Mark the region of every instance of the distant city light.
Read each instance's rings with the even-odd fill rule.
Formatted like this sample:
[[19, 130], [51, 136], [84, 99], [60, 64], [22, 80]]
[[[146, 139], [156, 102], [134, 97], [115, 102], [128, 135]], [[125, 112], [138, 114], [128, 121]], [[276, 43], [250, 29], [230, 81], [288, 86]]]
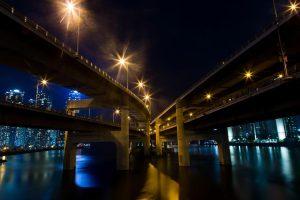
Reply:
[[14, 89], [13, 92], [19, 93], [21, 91], [18, 89]]

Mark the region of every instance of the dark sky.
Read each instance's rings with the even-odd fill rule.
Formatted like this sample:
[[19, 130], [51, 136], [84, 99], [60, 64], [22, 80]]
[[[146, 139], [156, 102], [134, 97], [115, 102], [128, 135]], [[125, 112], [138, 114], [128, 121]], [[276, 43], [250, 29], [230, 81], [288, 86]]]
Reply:
[[[80, 52], [112, 75], [125, 85], [125, 72], [118, 74], [116, 69], [112, 67], [113, 63], [111, 59], [116, 52], [124, 50], [124, 45], [128, 47], [127, 53], [132, 55], [131, 61], [135, 64], [129, 68], [131, 83], [142, 77], [147, 80], [154, 99], [154, 105], [156, 112], [160, 111], [220, 62], [244, 45], [267, 25], [272, 23], [273, 14], [272, 5], [272, 0], [222, 0], [206, 1], [152, 0], [87, 0], [80, 3], [83, 8], [83, 21], [81, 25]], [[63, 40], [75, 48], [75, 30], [66, 31], [64, 24], [59, 23], [61, 16], [57, 8], [57, 0], [7, 0], [7, 2]], [[33, 89], [34, 79], [15, 72], [8, 67], [0, 66], [0, 90], [2, 94], [5, 88], [23, 86], [25, 90]], [[283, 8], [289, 1], [277, 1], [278, 10]]]

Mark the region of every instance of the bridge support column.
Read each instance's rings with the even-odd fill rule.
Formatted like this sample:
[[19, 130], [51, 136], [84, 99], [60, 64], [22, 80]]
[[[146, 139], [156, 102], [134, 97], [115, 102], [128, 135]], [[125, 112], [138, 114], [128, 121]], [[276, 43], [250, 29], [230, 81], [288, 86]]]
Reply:
[[160, 137], [160, 128], [161, 120], [159, 119], [157, 119], [155, 123], [156, 137], [156, 150], [157, 156], [161, 156], [162, 154], [162, 147]]
[[188, 141], [187, 139], [184, 132], [183, 113], [183, 109], [182, 105], [179, 104], [181, 103], [177, 103], [176, 108], [176, 114], [177, 132], [177, 136], [178, 150], [178, 154], [179, 166], [190, 166], [189, 143], [189, 139]]
[[65, 170], [73, 170], [75, 169], [76, 161], [76, 143], [73, 143], [72, 138], [72, 137], [68, 131], [66, 131], [65, 134], [64, 155], [64, 157], [63, 168]]
[[146, 125], [146, 135], [144, 145], [144, 153], [146, 156], [150, 154], [150, 122], [151, 121], [147, 120]]
[[121, 109], [121, 131], [113, 131], [112, 134], [113, 134], [115, 139], [116, 139], [117, 155], [116, 154], [117, 164], [117, 170], [129, 170], [129, 122], [128, 115], [129, 117], [129, 112], [127, 108], [123, 108], [125, 109]]
[[223, 130], [225, 131], [221, 133], [217, 141], [218, 145], [219, 158], [220, 164], [225, 165], [229, 165], [231, 164], [230, 151], [229, 147], [228, 134], [226, 130]]

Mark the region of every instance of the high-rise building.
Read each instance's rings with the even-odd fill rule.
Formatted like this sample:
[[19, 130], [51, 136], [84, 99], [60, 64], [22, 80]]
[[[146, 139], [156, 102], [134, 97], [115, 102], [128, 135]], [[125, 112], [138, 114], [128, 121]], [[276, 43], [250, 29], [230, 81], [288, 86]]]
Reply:
[[51, 110], [52, 108], [52, 102], [49, 96], [42, 90], [40, 90], [37, 95], [37, 99], [36, 97], [37, 101], [36, 104], [39, 108], [48, 109], [46, 110]]
[[289, 138], [296, 138], [298, 133], [296, 122], [294, 117], [287, 117], [283, 118], [285, 133], [286, 131], [286, 136]]
[[56, 140], [57, 147], [63, 147], [64, 145], [64, 132], [62, 131], [58, 131], [57, 137]]
[[1, 126], [0, 129], [0, 145], [1, 149], [5, 147], [9, 147], [10, 137], [10, 133], [11, 131], [9, 126]]
[[17, 89], [13, 89], [15, 90], [10, 90], [5, 93], [5, 101], [8, 102], [18, 104], [23, 104], [24, 98], [24, 94], [25, 94], [24, 92]]
[[26, 128], [16, 127], [15, 132], [16, 132], [14, 142], [14, 147], [22, 147], [26, 146], [27, 137], [26, 132]]

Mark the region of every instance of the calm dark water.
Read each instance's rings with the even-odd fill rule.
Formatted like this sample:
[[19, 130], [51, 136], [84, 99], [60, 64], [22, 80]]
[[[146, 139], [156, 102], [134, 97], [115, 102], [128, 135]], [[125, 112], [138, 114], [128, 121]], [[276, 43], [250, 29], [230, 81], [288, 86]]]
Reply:
[[77, 154], [77, 167], [74, 173], [63, 173], [62, 168], [63, 151], [51, 151], [10, 156], [6, 157], [7, 163], [0, 165], [0, 200], [29, 199], [39, 199], [43, 200], [54, 199], [152, 199], [169, 199], [173, 200], [180, 199], [184, 200], [193, 199], [261, 199], [265, 200], [272, 199], [300, 199], [300, 148], [289, 149], [284, 147], [231, 147], [232, 167], [226, 167], [219, 165], [217, 147], [191, 147], [191, 168], [177, 168], [177, 155], [169, 154], [158, 160], [154, 157], [146, 159], [136, 156], [131, 156], [131, 170], [127, 172], [115, 172], [115, 165], [113, 157], [107, 156], [114, 152], [108, 148], [102, 149], [103, 153], [99, 153], [99, 149], [94, 149], [92, 154], [88, 151], [79, 150]]

